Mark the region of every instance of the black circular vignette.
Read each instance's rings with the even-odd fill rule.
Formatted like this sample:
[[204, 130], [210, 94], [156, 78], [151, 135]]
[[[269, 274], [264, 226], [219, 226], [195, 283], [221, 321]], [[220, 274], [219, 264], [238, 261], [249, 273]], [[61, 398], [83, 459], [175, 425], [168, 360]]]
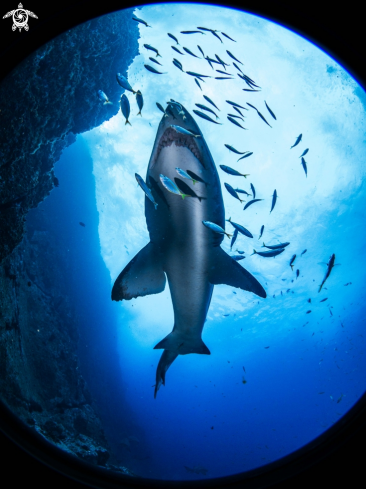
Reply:
[[[319, 46], [350, 72], [362, 86], [366, 86], [366, 65], [363, 50], [363, 18], [355, 1], [351, 2], [343, 10], [335, 8], [335, 3], [310, 0], [305, 3], [297, 3], [287, 0], [262, 0], [258, 6], [254, 2], [244, 1], [223, 3], [223, 6], [246, 10], [274, 21], [305, 37]], [[344, 418], [343, 429], [338, 429], [333, 438], [324, 436], [324, 444], [315, 448], [300, 459], [285, 467], [279, 473], [261, 477], [247, 481], [239, 476], [217, 483], [213, 480], [211, 485], [206, 486], [227, 488], [246, 487], [272, 487], [276, 489], [288, 489], [299, 486], [315, 484], [327, 486], [346, 485], [354, 488], [363, 475], [363, 444], [366, 437], [366, 401], [364, 397]], [[141, 2], [123, 2], [112, 0], [105, 0], [97, 4], [93, 2], [65, 0], [61, 2], [50, 3], [31, 1], [23, 6], [34, 12], [39, 18], [29, 20], [29, 31], [13, 32], [10, 21], [2, 19], [0, 49], [0, 77], [5, 76], [33, 51], [63, 32], [81, 23], [104, 14], [120, 9], [145, 4]], [[40, 489], [61, 485], [80, 489], [94, 486], [78, 482], [50, 468], [19, 447], [0, 431], [0, 446], [2, 473], [2, 480], [16, 487], [32, 482]], [[17, 0], [7, 0], [2, 3], [1, 18], [17, 4]], [[10, 423], [6, 424], [6, 415], [0, 411], [0, 427], [11, 436]], [[197, 484], [186, 482], [186, 487], [193, 487]], [[199, 2], [215, 5], [221, 4], [210, 2]], [[17, 432], [17, 426], [13, 426], [13, 433]], [[147, 482], [139, 487], [149, 487]], [[23, 445], [20, 434], [18, 442]], [[170, 486], [180, 486], [179, 482]], [[119, 487], [128, 487], [121, 483]], [[158, 487], [158, 480], [153, 486]]]

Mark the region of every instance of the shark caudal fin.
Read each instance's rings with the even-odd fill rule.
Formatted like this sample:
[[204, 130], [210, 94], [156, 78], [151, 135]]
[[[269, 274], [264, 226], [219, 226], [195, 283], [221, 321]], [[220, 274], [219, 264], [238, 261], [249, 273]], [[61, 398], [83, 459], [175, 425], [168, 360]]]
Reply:
[[225, 284], [251, 292], [263, 298], [266, 298], [267, 294], [262, 286], [253, 275], [252, 275], [236, 261], [231, 258], [228, 254], [219, 247], [215, 247], [213, 250], [210, 258], [211, 262], [209, 277], [209, 282], [214, 285], [221, 284]]
[[173, 330], [173, 331], [157, 344], [153, 349], [162, 349], [177, 353], [183, 355], [191, 353], [204, 354], [210, 354], [210, 351], [200, 337], [193, 337], [189, 335], [185, 335], [178, 333]]
[[161, 256], [150, 242], [130, 261], [120, 274], [113, 285], [111, 297], [113, 301], [128, 300], [138, 297], [153, 294], [157, 294], [163, 291], [165, 287], [166, 279], [162, 266]]
[[165, 376], [166, 372], [170, 366], [177, 357], [178, 353], [169, 350], [165, 350], [162, 355], [158, 364], [156, 375], [156, 381], [154, 393], [154, 398], [156, 398], [157, 393], [162, 383], [165, 387]]

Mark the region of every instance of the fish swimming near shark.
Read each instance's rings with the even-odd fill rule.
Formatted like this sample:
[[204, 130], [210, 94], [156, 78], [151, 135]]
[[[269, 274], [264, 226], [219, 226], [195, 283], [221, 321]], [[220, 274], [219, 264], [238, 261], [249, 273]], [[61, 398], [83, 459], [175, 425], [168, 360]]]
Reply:
[[[210, 351], [201, 338], [213, 291], [215, 285], [224, 284], [245, 290], [265, 299], [266, 291], [253, 275], [228, 255], [220, 246], [224, 238], [223, 234], [217, 233], [202, 225], [202, 221], [213, 223], [225, 229], [225, 212], [219, 176], [208, 146], [198, 125], [188, 111], [184, 108], [185, 120], [178, 114], [178, 108], [171, 106], [179, 126], [194, 134], [200, 134], [200, 138], [178, 133], [170, 126], [175, 123], [172, 115], [164, 116], [160, 122], [148, 166], [145, 180], [157, 204], [156, 208], [149, 198], [145, 196], [145, 215], [150, 241], [128, 264], [117, 277], [113, 286], [111, 297], [115, 302], [163, 292], [168, 281], [174, 314], [173, 331], [153, 348], [163, 350], [156, 372], [155, 397], [161, 385], [165, 385], [166, 371], [178, 356], [193, 353], [210, 355]], [[178, 186], [182, 183], [176, 170], [177, 167], [201, 176], [207, 185], [202, 185], [200, 189], [201, 199], [195, 198], [183, 199], [166, 190], [160, 179], [162, 173]]]
[[320, 292], [325, 282], [328, 278], [334, 266], [335, 262], [335, 254], [333, 253], [330, 258], [328, 263], [327, 264], [327, 271], [325, 276], [319, 288], [318, 292]]

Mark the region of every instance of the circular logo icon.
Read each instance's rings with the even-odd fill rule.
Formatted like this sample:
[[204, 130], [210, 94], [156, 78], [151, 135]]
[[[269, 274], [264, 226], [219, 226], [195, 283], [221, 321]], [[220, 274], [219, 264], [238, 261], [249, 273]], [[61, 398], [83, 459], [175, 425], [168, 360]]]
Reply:
[[23, 27], [26, 30], [30, 29], [29, 28], [27, 24], [28, 20], [28, 14], [26, 10], [22, 9], [16, 9], [13, 13], [13, 24], [12, 28], [13, 32], [18, 27], [20, 31]]

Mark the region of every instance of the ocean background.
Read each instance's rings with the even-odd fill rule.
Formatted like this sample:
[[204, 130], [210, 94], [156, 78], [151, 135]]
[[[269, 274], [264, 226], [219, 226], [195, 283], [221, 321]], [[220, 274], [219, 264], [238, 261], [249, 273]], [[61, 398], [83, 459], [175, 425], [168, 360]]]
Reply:
[[[120, 113], [96, 129], [77, 136], [76, 142], [64, 151], [54, 170], [60, 184], [27, 218], [27, 225], [34, 226], [42, 213], [42, 224], [57, 238], [61, 254], [67, 253], [73, 270], [69, 280], [80, 330], [79, 351], [80, 369], [97, 404], [108, 441], [120, 463], [141, 477], [179, 480], [226, 476], [257, 468], [293, 452], [323, 433], [343, 416], [365, 392], [365, 208], [365, 92], [341, 66], [314, 45], [278, 25], [241, 12], [204, 5], [172, 4], [147, 6], [135, 11], [154, 28], [140, 27], [140, 53], [130, 66], [128, 80], [134, 88], [142, 91], [145, 103], [141, 119], [132, 93], [126, 92], [131, 104], [130, 128]], [[246, 258], [239, 263], [258, 279], [267, 292], [266, 300], [224, 285], [216, 286], [202, 336], [212, 355], [180, 355], [167, 373], [166, 380], [154, 400], [155, 371], [162, 351], [152, 349], [173, 328], [173, 313], [168, 285], [163, 293], [120, 303], [111, 302], [111, 289], [117, 275], [149, 240], [144, 215], [144, 195], [134, 179], [136, 171], [144, 178], [161, 115], [155, 103], [165, 104], [170, 98], [180, 101], [191, 114], [195, 103], [207, 104], [201, 94], [207, 94], [220, 108], [220, 127], [196, 117], [217, 166], [222, 163], [251, 175], [247, 180], [219, 172], [227, 217], [243, 225], [254, 234], [253, 240], [240, 235], [232, 250], [243, 250]], [[166, 36], [167, 31], [176, 35], [181, 43], [198, 54], [197, 43], [211, 56], [216, 52], [231, 64], [224, 50], [228, 49], [244, 62], [242, 69], [262, 87], [262, 92], [248, 94], [240, 89], [248, 87], [239, 79], [201, 82], [202, 93], [195, 83], [171, 64], [173, 41]], [[227, 121], [227, 99], [244, 105], [252, 102], [272, 125], [270, 129], [253, 110], [246, 111], [245, 132]], [[224, 31], [240, 43], [241, 48], [226, 39], [224, 45], [211, 36], [180, 36], [180, 30], [197, 28], [192, 18], [203, 19], [198, 24]], [[249, 182], [254, 184], [258, 197], [265, 200], [246, 209], [225, 190], [224, 181], [250, 192]], [[153, 53], [142, 48], [145, 42], [158, 47], [166, 75], [151, 74], [142, 66]], [[263, 249], [262, 245], [288, 241], [290, 245], [275, 259], [250, 254]], [[186, 69], [212, 75], [208, 63], [186, 55], [179, 58]], [[252, 150], [254, 155], [238, 163], [223, 145], [227, 143], [241, 151]], [[333, 252], [337, 263], [319, 294], [318, 290]], [[298, 156], [308, 147], [306, 177]], [[279, 194], [276, 206], [270, 214], [273, 190]], [[277, 121], [265, 110], [264, 99], [275, 113]], [[225, 237], [222, 248], [230, 254], [230, 241]], [[290, 150], [300, 132], [303, 142]], [[297, 255], [293, 271], [289, 265], [292, 254]], [[262, 240], [258, 240], [261, 226], [265, 226]]]

